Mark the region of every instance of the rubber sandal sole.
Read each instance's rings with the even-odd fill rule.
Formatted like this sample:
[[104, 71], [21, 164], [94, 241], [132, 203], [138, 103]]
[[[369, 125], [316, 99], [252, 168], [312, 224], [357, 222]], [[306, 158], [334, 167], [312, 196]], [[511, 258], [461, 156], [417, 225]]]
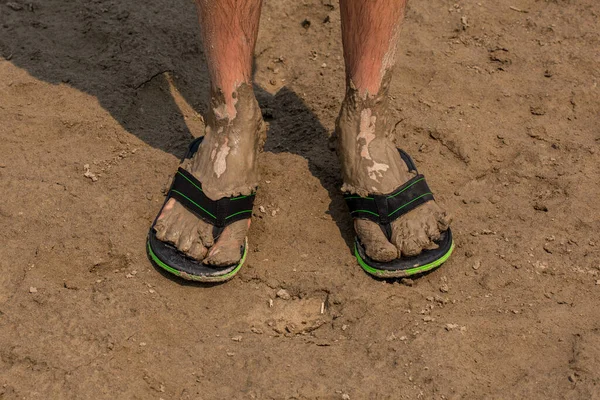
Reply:
[[359, 264], [366, 273], [378, 278], [399, 278], [406, 277], [427, 272], [439, 267], [450, 257], [454, 249], [454, 242], [450, 249], [439, 259], [427, 264], [403, 270], [394, 271], [377, 269], [372, 267], [365, 262], [360, 255], [356, 243], [355, 246], [355, 256]]
[[[226, 267], [222, 269], [224, 273], [220, 274], [216, 268], [217, 273], [205, 274], [196, 274], [175, 268], [171, 265], [169, 265], [157, 255], [151, 244], [150, 237], [147, 242], [147, 251], [149, 258], [153, 263], [153, 264], [170, 273], [186, 280], [200, 282], [223, 282], [232, 279], [239, 271], [243, 265], [246, 259], [248, 251], [248, 242], [246, 237], [242, 252], [242, 256], [238, 264], [234, 265], [233, 268]], [[199, 266], [204, 264], [196, 261], [195, 263]], [[170, 246], [166, 242], [164, 246]], [[185, 257], [183, 254], [179, 257]]]

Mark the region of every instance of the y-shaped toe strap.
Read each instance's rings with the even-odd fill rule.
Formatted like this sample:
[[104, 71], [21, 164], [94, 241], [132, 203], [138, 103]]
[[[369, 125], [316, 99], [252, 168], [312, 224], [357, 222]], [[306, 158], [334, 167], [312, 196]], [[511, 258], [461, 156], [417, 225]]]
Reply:
[[389, 239], [391, 236], [391, 223], [402, 215], [406, 214], [420, 205], [434, 199], [433, 195], [423, 175], [418, 173], [414, 162], [408, 154], [400, 149], [398, 149], [401, 157], [407, 166], [408, 170], [416, 172], [418, 174], [391, 193], [382, 195], [369, 195], [365, 197], [352, 194], [345, 194], [344, 198], [350, 210], [350, 214], [354, 218], [368, 219], [378, 224]]
[[361, 218], [368, 219], [381, 225], [386, 225], [424, 203], [434, 198], [429, 188], [423, 175], [419, 174], [398, 188], [392, 193], [385, 195], [370, 195], [366, 197], [362, 197], [357, 195], [347, 194], [344, 197], [347, 204], [350, 210], [350, 214], [355, 218]]
[[176, 175], [168, 195], [176, 199], [199, 218], [216, 227], [223, 227], [239, 220], [251, 218], [253, 205], [255, 197], [254, 193], [250, 195], [224, 198], [214, 201], [207, 197], [204, 193], [200, 182], [190, 173], [182, 168], [179, 168]]

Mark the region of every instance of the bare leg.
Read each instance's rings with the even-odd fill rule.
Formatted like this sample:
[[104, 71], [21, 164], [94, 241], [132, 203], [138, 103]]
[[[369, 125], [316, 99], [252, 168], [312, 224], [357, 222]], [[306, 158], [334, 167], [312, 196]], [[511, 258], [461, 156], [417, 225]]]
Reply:
[[[367, 193], [382, 194], [390, 193], [413, 177], [400, 157], [393, 141], [388, 113], [388, 93], [401, 24], [404, 14], [406, 0], [374, 0], [364, 1], [340, 0], [340, 5], [347, 84], [346, 96], [342, 105], [336, 128], [339, 144], [339, 152], [344, 182], [343, 190], [365, 196]], [[433, 240], [440, 238], [440, 231], [447, 229], [451, 219], [434, 201], [430, 201], [392, 222], [392, 239], [388, 241], [378, 225], [368, 220], [355, 220], [355, 229], [366, 249], [368, 256], [379, 261], [390, 261], [398, 257], [416, 255], [426, 248], [435, 247]]]
[[[202, 182], [204, 193], [213, 200], [229, 196], [250, 194], [258, 185], [257, 157], [264, 141], [264, 126], [260, 110], [252, 89], [252, 60], [257, 34], [262, 0], [197, 0], [198, 11], [204, 48], [211, 80], [211, 105], [206, 117], [206, 128], [204, 140], [194, 158], [183, 166]], [[250, 220], [239, 221], [228, 226], [215, 243], [212, 234], [212, 226], [198, 219], [172, 198], [166, 205], [156, 224], [156, 234], [159, 239], [174, 244], [180, 250], [192, 257], [217, 266], [230, 265], [240, 260], [240, 249], [250, 224]]]

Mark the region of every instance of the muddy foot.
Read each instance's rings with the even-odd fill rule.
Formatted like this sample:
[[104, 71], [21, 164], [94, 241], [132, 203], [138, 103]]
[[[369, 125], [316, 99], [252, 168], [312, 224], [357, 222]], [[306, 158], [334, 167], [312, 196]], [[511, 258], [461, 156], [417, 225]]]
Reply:
[[[264, 142], [265, 133], [261, 113], [251, 88], [244, 84], [237, 90], [235, 109], [226, 107], [219, 95], [214, 96], [207, 118], [205, 136], [198, 151], [191, 160], [184, 162], [182, 167], [193, 174], [202, 184], [203, 191], [210, 199], [215, 200], [225, 197], [250, 194], [258, 185], [257, 157]], [[217, 266], [227, 266], [239, 262], [241, 255], [240, 248], [243, 244], [250, 224], [250, 220], [241, 220], [227, 226], [217, 239], [213, 237], [213, 226], [199, 219], [174, 199], [169, 199], [155, 225], [156, 236], [160, 240], [172, 244], [185, 254], [206, 264]]]
[[[415, 173], [410, 173], [406, 165], [402, 160], [391, 137], [391, 128], [388, 118], [388, 104], [387, 91], [390, 78], [386, 78], [379, 93], [374, 97], [363, 95], [351, 87], [347, 91], [336, 125], [336, 133], [338, 141], [338, 153], [341, 161], [344, 184], [341, 190], [365, 196], [369, 193], [376, 194], [385, 194], [390, 193], [413, 177]], [[452, 218], [433, 201], [429, 201], [397, 219], [392, 224], [392, 240], [388, 240], [378, 225], [370, 220], [356, 219], [354, 224], [356, 232], [364, 246], [367, 255], [376, 261], [388, 262], [400, 257], [415, 256], [425, 249], [437, 248], [434, 241], [439, 239], [442, 231], [447, 230]]]

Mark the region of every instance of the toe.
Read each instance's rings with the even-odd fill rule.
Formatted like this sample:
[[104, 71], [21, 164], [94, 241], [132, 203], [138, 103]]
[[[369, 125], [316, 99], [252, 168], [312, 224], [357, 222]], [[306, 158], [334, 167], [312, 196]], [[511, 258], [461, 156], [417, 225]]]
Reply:
[[424, 246], [428, 243], [422, 243], [419, 238], [412, 237], [403, 241], [403, 246], [401, 254], [406, 257], [412, 257], [416, 256], [422, 252]]
[[169, 215], [171, 210], [172, 210], [176, 203], [176, 201], [174, 198], [170, 198], [165, 204], [162, 209], [160, 215], [158, 216], [158, 220], [160, 220], [164, 219], [164, 217]]
[[438, 228], [439, 231], [442, 232], [447, 230], [452, 221], [452, 215], [446, 211], [440, 209], [436, 216]]
[[244, 244], [249, 224], [249, 220], [242, 220], [233, 223], [225, 228], [212, 248], [204, 261], [207, 264], [217, 266], [227, 266], [235, 264], [240, 260], [242, 256], [241, 249]]
[[207, 250], [199, 240], [196, 240], [191, 246], [189, 250], [185, 253], [190, 257], [200, 261], [203, 260], [207, 253]]
[[425, 232], [431, 241], [436, 241], [440, 239], [440, 235], [441, 235], [438, 223], [434, 217], [432, 215], [432, 217], [428, 219], [425, 225]]
[[[164, 242], [170, 241], [168, 237], [172, 238], [173, 232], [169, 233], [169, 232], [173, 227], [173, 225], [178, 223], [178, 219], [181, 213], [179, 212], [178, 205], [174, 199], [169, 199], [165, 204], [158, 217], [154, 228], [156, 232], [156, 237], [160, 240]], [[171, 242], [174, 244], [175, 242]]]
[[164, 235], [163, 241], [176, 245], [177, 244], [182, 232], [183, 222], [183, 217], [179, 216], [172, 221], [169, 221], [169, 224]]
[[157, 239], [164, 241], [164, 238], [166, 233], [167, 227], [163, 221], [164, 220], [158, 220], [154, 226], [154, 231], [155, 229]]
[[172, 220], [176, 219], [176, 215], [171, 212], [167, 212], [163, 209], [156, 222], [154, 226], [155, 233], [157, 238], [162, 241], [166, 241], [167, 231], [168, 233], [169, 228], [172, 224]]
[[401, 255], [407, 257], [411, 257], [416, 255], [420, 253], [421, 249], [421, 248], [417, 243], [417, 241], [413, 238], [409, 238], [402, 242], [402, 250]]
[[408, 236], [405, 232], [407, 231], [406, 223], [403, 219], [398, 219], [393, 221], [391, 225], [392, 229], [391, 243], [396, 247], [398, 255], [401, 255], [405, 245], [405, 241]]
[[439, 240], [441, 236], [441, 234], [438, 228], [435, 218], [433, 217], [429, 219], [424, 227], [425, 233], [428, 239], [428, 243], [423, 246], [423, 250], [431, 250], [435, 249], [439, 247], [435, 242]]
[[418, 255], [423, 249], [424, 247], [429, 246], [430, 240], [425, 231], [423, 224], [418, 221], [410, 220], [406, 225], [406, 229], [404, 232], [405, 236], [403, 237], [401, 255], [408, 257], [412, 257]]
[[228, 246], [220, 246], [211, 250], [210, 254], [204, 261], [205, 264], [221, 267], [229, 266], [238, 263], [241, 258], [241, 246]]
[[183, 229], [176, 246], [181, 251], [185, 253], [189, 252], [192, 246], [199, 238], [196, 231], [196, 221], [189, 221]]
[[208, 248], [214, 245], [213, 226], [199, 219], [197, 226], [197, 232], [204, 246]]
[[431, 248], [431, 245], [435, 246], [428, 236], [424, 225], [416, 221], [402, 218], [392, 223], [392, 242], [396, 247], [400, 256], [411, 257], [417, 255], [425, 248]]
[[391, 243], [388, 240], [379, 226], [375, 223], [369, 220], [357, 219], [355, 222], [355, 230], [362, 244], [364, 245], [367, 256], [377, 261], [384, 262], [388, 262], [398, 258], [398, 249]]

